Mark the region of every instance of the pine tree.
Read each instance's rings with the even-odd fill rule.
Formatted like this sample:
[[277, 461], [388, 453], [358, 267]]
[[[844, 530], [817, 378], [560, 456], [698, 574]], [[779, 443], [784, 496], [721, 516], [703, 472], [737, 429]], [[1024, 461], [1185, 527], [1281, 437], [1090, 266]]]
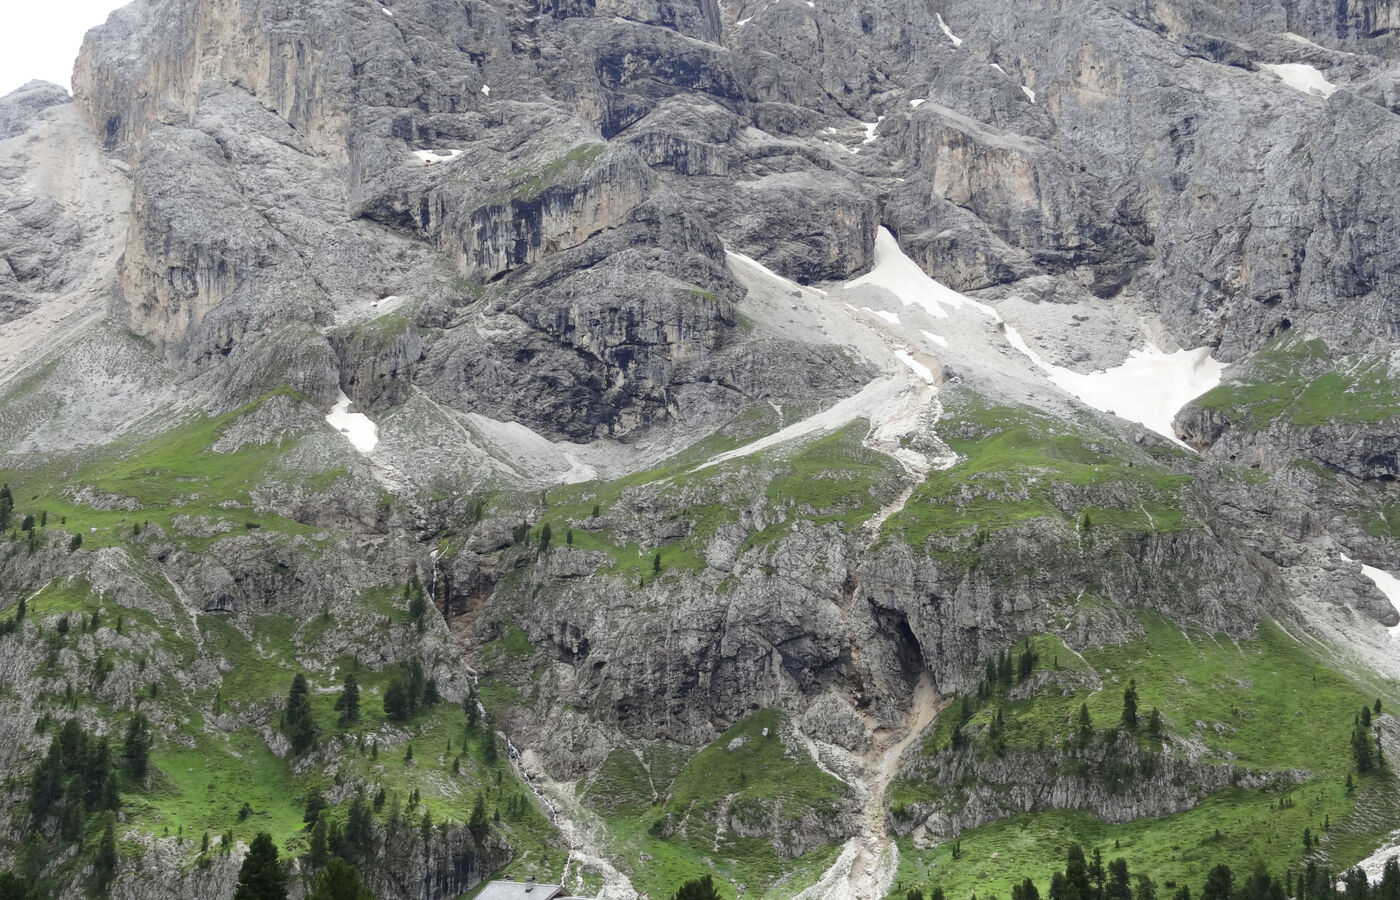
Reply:
[[415, 576], [406, 584], [405, 595], [409, 602], [408, 610], [410, 619], [421, 634], [426, 628], [426, 616], [428, 605], [426, 593], [420, 580]]
[[1137, 707], [1138, 699], [1135, 682], [1133, 678], [1124, 693], [1122, 716], [1122, 721], [1125, 727], [1130, 730], [1136, 730], [1138, 723]]
[[552, 538], [552, 529], [550, 523], [545, 523], [541, 528], [538, 544], [538, 552], [542, 554], [548, 551]]
[[571, 547], [574, 541], [574, 533], [572, 528], [569, 528], [566, 532], [565, 540], [567, 545]]
[[1201, 900], [1232, 900], [1232, 873], [1228, 865], [1221, 863], [1211, 869], [1202, 888]]
[[673, 897], [673, 900], [721, 900], [721, 896], [713, 882], [712, 876], [706, 875], [701, 878], [689, 881], [682, 885]]
[[1372, 740], [1368, 729], [1357, 722], [1354, 727], [1351, 740], [1356, 772], [1363, 774], [1369, 772], [1374, 766], [1374, 760]]
[[468, 822], [468, 827], [479, 846], [485, 838], [488, 826], [483, 796], [478, 792]]
[[352, 862], [373, 856], [373, 814], [362, 792], [357, 792], [351, 803], [345, 830], [345, 842], [348, 852], [348, 861]]
[[288, 697], [284, 717], [284, 730], [290, 742], [294, 753], [300, 755], [311, 749], [315, 744], [317, 733], [309, 697], [309, 686], [303, 674], [298, 673], [294, 678]]
[[1093, 734], [1092, 725], [1089, 712], [1086, 703], [1082, 703], [1078, 716], [1078, 742], [1081, 749], [1086, 747], [1091, 742]]
[[334, 858], [315, 876], [311, 893], [307, 896], [307, 900], [374, 900], [373, 895], [365, 886], [357, 869], [342, 859]]
[[1360, 724], [1364, 727], [1369, 729], [1372, 721], [1371, 709], [1366, 706], [1362, 706], [1360, 712]]
[[386, 716], [395, 721], [406, 721], [411, 714], [410, 702], [407, 687], [401, 676], [395, 674], [391, 679], [385, 691], [383, 703]]
[[1148, 719], [1147, 728], [1149, 736], [1156, 740], [1162, 738], [1162, 719], [1159, 711], [1154, 705]]
[[1103, 895], [1104, 900], [1133, 900], [1132, 895], [1131, 881], [1127, 864], [1125, 859], [1119, 857], [1109, 863], [1107, 871], [1107, 880]]
[[8, 484], [4, 484], [0, 489], [0, 531], [8, 530], [12, 522], [14, 502], [11, 490]]
[[234, 900], [287, 900], [287, 876], [279, 857], [278, 851], [269, 834], [260, 831], [254, 839], [240, 869]]
[[327, 864], [330, 858], [328, 834], [329, 827], [326, 814], [322, 813], [317, 818], [312, 830], [308, 857], [311, 868], [319, 868]]
[[339, 720], [342, 725], [355, 723], [360, 720], [360, 704], [358, 683], [354, 671], [348, 671], [345, 677], [343, 689], [335, 704], [335, 708], [340, 714]]
[[152, 741], [148, 720], [143, 713], [137, 713], [129, 723], [124, 742], [124, 753], [127, 770], [134, 782], [144, 784], [149, 765], [149, 753]]
[[324, 796], [319, 788], [313, 788], [307, 796], [304, 809], [303, 822], [308, 826], [314, 825], [328, 806]]
[[99, 895], [105, 894], [117, 871], [119, 860], [116, 845], [113, 820], [109, 817], [106, 825], [93, 862], [95, 886]]
[[1040, 900], [1038, 890], [1031, 878], [1025, 878], [1022, 882], [1013, 885], [1011, 893], [1011, 900]]

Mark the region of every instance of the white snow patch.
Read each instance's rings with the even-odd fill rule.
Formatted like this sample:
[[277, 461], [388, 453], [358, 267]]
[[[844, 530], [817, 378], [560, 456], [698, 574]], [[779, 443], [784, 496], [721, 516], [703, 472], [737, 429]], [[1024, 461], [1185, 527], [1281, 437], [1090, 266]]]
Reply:
[[1020, 87], [1023, 92], [1033, 104], [1036, 102], [1036, 92], [1028, 86], [1023, 83]]
[[743, 254], [733, 251], [727, 251], [728, 256], [738, 260], [760, 271], [773, 280], [781, 282], [793, 290], [801, 291], [805, 290], [820, 295], [825, 296], [827, 292], [821, 289], [801, 286], [777, 273], [755, 260]]
[[1318, 69], [1308, 64], [1296, 63], [1287, 63], [1283, 64], [1261, 64], [1261, 68], [1270, 72], [1279, 78], [1286, 85], [1306, 94], [1328, 97], [1337, 90], [1337, 86], [1328, 81]]
[[1045, 372], [1053, 383], [1090, 406], [1140, 424], [1182, 446], [1188, 446], [1176, 438], [1171, 421], [1185, 404], [1218, 385], [1225, 365], [1213, 359], [1207, 347], [1166, 353], [1151, 342], [1131, 352], [1123, 364], [1108, 370], [1083, 374], [1050, 363], [1041, 358], [1014, 328], [1006, 325], [1007, 340]]
[[959, 47], [963, 42], [962, 38], [954, 34], [954, 33], [940, 14], [936, 14], [937, 23], [943, 32], [949, 39], [955, 47]]
[[895, 398], [906, 389], [899, 380], [888, 378], [877, 378], [855, 395], [837, 402], [832, 406], [772, 434], [730, 451], [716, 455], [698, 468], [702, 469], [734, 459], [743, 458], [773, 447], [813, 434], [834, 432], [858, 418], [875, 416], [882, 410], [887, 409]]
[[926, 330], [921, 330], [920, 332], [924, 338], [941, 347], [946, 348], [948, 345], [946, 338]]
[[1290, 32], [1285, 32], [1281, 35], [1286, 39], [1298, 44], [1314, 49], [1332, 53], [1339, 53], [1350, 56], [1355, 54], [1350, 52], [1344, 51], [1333, 50], [1322, 46], [1301, 35]]
[[994, 62], [989, 65], [998, 72], [1003, 75], [1007, 75], [1006, 71], [1002, 66]]
[[864, 144], [871, 144], [877, 137], [876, 133], [879, 126], [883, 121], [885, 117], [882, 115], [877, 117], [877, 120], [873, 122], [863, 122], [862, 124], [865, 131], [865, 137], [862, 142]]
[[[1361, 569], [1363, 574], [1372, 581], [1396, 609], [1400, 611], [1400, 579], [1390, 573], [1372, 566], [1362, 564]], [[1392, 636], [1395, 640], [1400, 640], [1400, 624], [1389, 629]], [[1381, 860], [1382, 865], [1385, 860]]]
[[363, 453], [371, 453], [379, 441], [377, 425], [364, 414], [348, 412], [352, 401], [341, 390], [337, 402], [325, 418], [327, 423], [346, 437], [356, 449]]
[[387, 8], [381, 7], [382, 11], [389, 17], [393, 17], [393, 12]]
[[491, 89], [488, 84], [484, 84], [481, 89], [482, 94], [489, 97], [491, 93]]
[[397, 309], [406, 301], [406, 297], [399, 295], [391, 295], [371, 303], [371, 307], [378, 315], [384, 315]]
[[912, 108], [916, 109], [927, 101], [925, 98], [917, 98], [909, 100], [909, 104]]
[[861, 307], [864, 311], [872, 314], [886, 321], [893, 325], [900, 325], [900, 319], [897, 313], [881, 310], [875, 310], [869, 307]]
[[935, 380], [931, 369], [926, 365], [920, 362], [907, 350], [903, 348], [899, 348], [894, 351], [897, 358], [924, 381], [929, 384], [934, 384]]
[[947, 318], [949, 308], [959, 308], [970, 301], [959, 293], [933, 280], [912, 260], [904, 254], [893, 235], [888, 229], [880, 227], [875, 245], [876, 265], [865, 275], [851, 281], [844, 285], [847, 289], [864, 286], [880, 287], [895, 295], [906, 305], [916, 305], [935, 318]]
[[452, 149], [437, 150], [435, 149], [421, 149], [414, 151], [414, 155], [426, 164], [431, 164], [450, 160], [461, 154], [462, 150]]

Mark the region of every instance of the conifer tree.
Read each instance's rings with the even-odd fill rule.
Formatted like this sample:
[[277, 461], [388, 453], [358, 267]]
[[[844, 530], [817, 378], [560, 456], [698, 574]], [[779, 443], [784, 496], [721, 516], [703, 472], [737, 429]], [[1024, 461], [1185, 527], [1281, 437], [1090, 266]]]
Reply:
[[313, 788], [307, 796], [304, 809], [303, 822], [308, 826], [314, 825], [328, 806], [324, 796], [319, 788]]
[[334, 858], [315, 876], [311, 893], [307, 896], [307, 900], [374, 900], [373, 896], [365, 886], [357, 869], [340, 858]]
[[1130, 730], [1135, 730], [1138, 724], [1137, 705], [1138, 699], [1134, 678], [1124, 693], [1122, 716], [1123, 725]]
[[701, 878], [689, 881], [682, 885], [673, 897], [673, 900], [721, 900], [721, 895], [716, 888], [711, 875], [706, 875]]
[[287, 876], [279, 857], [278, 851], [269, 834], [260, 831], [254, 839], [240, 869], [233, 900], [287, 900]]
[[484, 840], [488, 826], [484, 800], [479, 792], [476, 796], [468, 822], [468, 828], [479, 845]]
[[335, 704], [335, 708], [340, 714], [340, 723], [344, 725], [358, 722], [360, 718], [360, 703], [358, 682], [353, 671], [347, 671], [344, 682], [343, 689]]
[[144, 783], [148, 771], [150, 750], [152, 739], [148, 720], [143, 713], [137, 713], [129, 723], [124, 742], [124, 754], [127, 770], [133, 780], [139, 783]]
[[305, 676], [299, 672], [294, 678], [288, 697], [284, 717], [284, 730], [290, 742], [294, 753], [300, 755], [309, 750], [315, 744], [317, 733], [309, 697], [309, 688]]
[[112, 819], [109, 817], [106, 825], [94, 859], [94, 874], [95, 886], [99, 895], [104, 895], [116, 874], [119, 862]]

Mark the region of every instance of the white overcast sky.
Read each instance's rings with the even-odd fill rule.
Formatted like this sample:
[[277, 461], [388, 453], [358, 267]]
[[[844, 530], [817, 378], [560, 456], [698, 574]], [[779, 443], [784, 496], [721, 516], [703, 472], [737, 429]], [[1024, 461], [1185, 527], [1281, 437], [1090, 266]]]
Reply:
[[37, 79], [50, 81], [70, 89], [71, 72], [85, 32], [104, 21], [111, 11], [125, 4], [126, 0], [0, 0], [0, 97], [30, 80]]

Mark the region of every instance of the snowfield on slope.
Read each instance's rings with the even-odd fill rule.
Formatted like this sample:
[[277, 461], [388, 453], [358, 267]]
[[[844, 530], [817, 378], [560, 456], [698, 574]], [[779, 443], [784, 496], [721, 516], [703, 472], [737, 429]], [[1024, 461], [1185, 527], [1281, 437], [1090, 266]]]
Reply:
[[[1039, 372], [1058, 388], [1094, 408], [1137, 423], [1185, 447], [1176, 437], [1171, 421], [1184, 405], [1219, 384], [1225, 366], [1211, 357], [1209, 348], [1166, 352], [1150, 342], [1131, 352], [1122, 365], [1092, 373], [1080, 373], [1044, 360], [996, 309], [966, 296], [932, 279], [902, 251], [892, 233], [881, 227], [875, 245], [876, 264], [869, 273], [846, 284], [847, 290], [867, 286], [880, 287], [897, 297], [906, 307], [916, 307], [934, 318], [946, 320], [961, 310], [975, 310], [1003, 329], [1006, 342], [1032, 362]], [[948, 348], [948, 341], [923, 329], [918, 336], [940, 348]]]
[[352, 400], [341, 390], [336, 403], [325, 417], [326, 423], [346, 437], [358, 451], [368, 454], [373, 451], [379, 441], [377, 425], [364, 414], [348, 412]]

